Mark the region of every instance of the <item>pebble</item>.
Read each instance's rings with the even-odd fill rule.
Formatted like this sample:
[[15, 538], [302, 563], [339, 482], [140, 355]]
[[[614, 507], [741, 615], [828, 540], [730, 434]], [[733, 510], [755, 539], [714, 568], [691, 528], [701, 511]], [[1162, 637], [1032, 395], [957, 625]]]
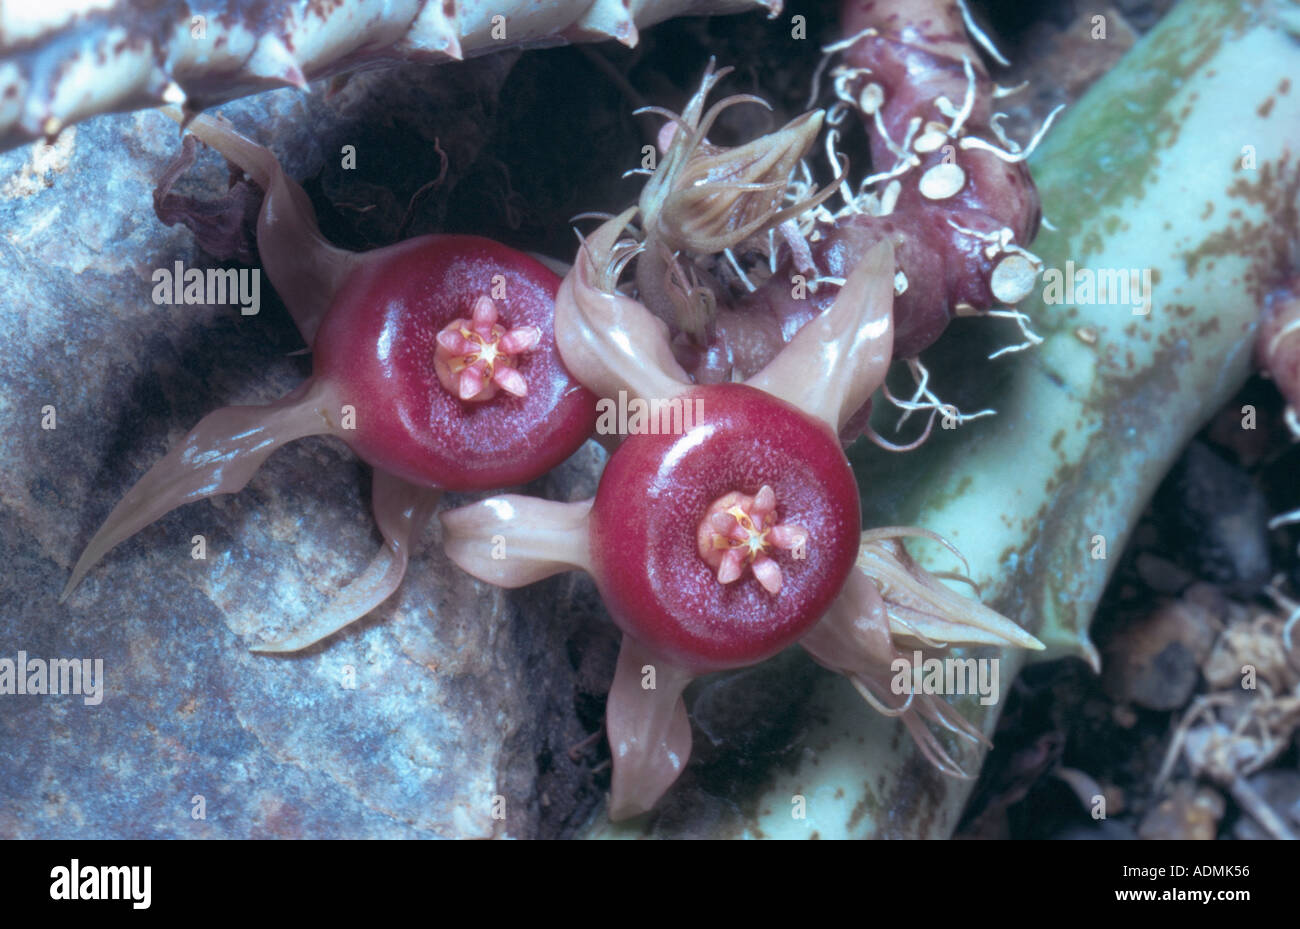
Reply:
[[1219, 823], [1225, 813], [1225, 801], [1219, 792], [1211, 788], [1184, 781], [1174, 784], [1168, 795], [1144, 816], [1138, 828], [1138, 837], [1144, 840], [1213, 840], [1216, 836]]
[[1137, 555], [1136, 569], [1139, 576], [1150, 589], [1158, 593], [1171, 596], [1178, 595], [1195, 580], [1194, 576], [1167, 559], [1147, 552], [1143, 552]]
[[1108, 694], [1119, 703], [1130, 702], [1151, 710], [1173, 710], [1185, 706], [1199, 682], [1201, 663], [1209, 653], [1218, 630], [1216, 611], [1205, 604], [1211, 596], [1197, 589], [1207, 585], [1194, 585], [1198, 595], [1162, 604], [1146, 617], [1122, 629], [1106, 646], [1103, 676], [1103, 684]]

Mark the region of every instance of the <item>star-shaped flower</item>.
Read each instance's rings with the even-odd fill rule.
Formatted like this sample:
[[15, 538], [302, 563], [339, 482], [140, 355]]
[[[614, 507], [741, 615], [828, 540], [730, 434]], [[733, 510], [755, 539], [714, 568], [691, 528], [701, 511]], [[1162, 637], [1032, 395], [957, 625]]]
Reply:
[[699, 674], [756, 663], [797, 641], [820, 663], [847, 676], [877, 710], [901, 717], [926, 755], [945, 773], [965, 776], [926, 723], [976, 742], [983, 735], [935, 694], [892, 694], [893, 664], [902, 646], [934, 653], [954, 645], [1043, 646], [1012, 621], [945, 586], [910, 558], [900, 539], [926, 531], [893, 527], [861, 533], [858, 491], [837, 435], [880, 385], [891, 360], [894, 260], [888, 241], [874, 248], [848, 278], [831, 307], [799, 330], [779, 354], [745, 384], [694, 385], [674, 360], [664, 323], [638, 302], [612, 287], [630, 246], [619, 238], [626, 214], [608, 222], [585, 242], [556, 299], [557, 344], [569, 373], [599, 395], [668, 403], [684, 398], [704, 404], [704, 416], [677, 435], [630, 435], [612, 452], [595, 499], [565, 504], [508, 494], [442, 514], [446, 551], [459, 565], [484, 581], [515, 588], [570, 568], [591, 572], [612, 616], [625, 635], [607, 706], [606, 728], [614, 759], [610, 817], [621, 819], [650, 810], [681, 772], [690, 754], [690, 728], [681, 692]]

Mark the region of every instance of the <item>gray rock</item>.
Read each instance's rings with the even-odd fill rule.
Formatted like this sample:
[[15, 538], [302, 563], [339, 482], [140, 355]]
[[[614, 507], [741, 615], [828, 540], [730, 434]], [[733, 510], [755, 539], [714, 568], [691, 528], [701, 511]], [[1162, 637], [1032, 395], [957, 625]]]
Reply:
[[[554, 834], [588, 815], [600, 800], [587, 767], [570, 763], [563, 753], [589, 731], [575, 712], [573, 674], [564, 645], [582, 614], [572, 604], [592, 591], [564, 577], [515, 596], [481, 585], [445, 561], [432, 526], [400, 592], [362, 622], [297, 657], [259, 656], [246, 650], [261, 634], [302, 622], [371, 559], [380, 542], [368, 509], [369, 471], [336, 439], [303, 440], [274, 455], [243, 493], [183, 507], [111, 552], [64, 605], [56, 599], [81, 548], [129, 486], [204, 414], [225, 404], [269, 402], [293, 389], [311, 370], [291, 321], [266, 287], [260, 315], [245, 318], [232, 306], [154, 306], [151, 271], [182, 259], [188, 267], [209, 264], [185, 229], [161, 226], [152, 213], [152, 185], [178, 149], [175, 124], [152, 112], [91, 120], [67, 131], [55, 151], [23, 149], [0, 156], [0, 313], [6, 334], [0, 371], [0, 559], [0, 657], [103, 659], [103, 703], [88, 706], [77, 696], [0, 695], [0, 837], [431, 837]], [[456, 138], [457, 166], [468, 163], [491, 128], [490, 106], [509, 63], [485, 60], [437, 72], [447, 93], [469, 94], [460, 109], [427, 106], [401, 128], [425, 155], [420, 165], [380, 144], [394, 133], [391, 115], [363, 105], [384, 79], [367, 74], [332, 97], [276, 92], [223, 108], [238, 125], [267, 141], [297, 177], [318, 173], [345, 139], [357, 141], [363, 171], [349, 195], [378, 202], [374, 220], [357, 224], [358, 238], [393, 233], [415, 188], [438, 172], [431, 137]], [[533, 491], [559, 497], [592, 492], [602, 453], [590, 446]], [[227, 184], [225, 166], [209, 152], [181, 187], [214, 195]], [[207, 560], [191, 558], [191, 538], [206, 536]], [[339, 173], [327, 169], [324, 182], [344, 201]], [[425, 223], [439, 220], [442, 199], [426, 203]], [[54, 409], [55, 429], [41, 428], [48, 406]], [[504, 798], [504, 819], [492, 816], [496, 797]]]

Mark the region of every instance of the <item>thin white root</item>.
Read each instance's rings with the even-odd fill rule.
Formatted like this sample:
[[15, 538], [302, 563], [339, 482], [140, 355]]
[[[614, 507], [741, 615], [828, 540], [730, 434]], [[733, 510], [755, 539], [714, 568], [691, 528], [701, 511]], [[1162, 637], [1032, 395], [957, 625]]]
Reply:
[[978, 25], [971, 14], [965, 0], [957, 0], [964, 24], [971, 36], [996, 62], [1005, 67], [1010, 66], [1010, 62], [1002, 55], [990, 38]]
[[1023, 312], [1013, 309], [1004, 310], [990, 310], [980, 315], [1014, 319], [1018, 325], [1025, 341], [1014, 345], [1006, 346], [990, 354], [987, 360], [993, 360], [1003, 355], [1023, 351], [1043, 343], [1043, 339], [1030, 328], [1031, 319]]
[[898, 453], [909, 452], [921, 447], [931, 434], [934, 421], [939, 412], [933, 410], [922, 435], [908, 444], [902, 445], [885, 440], [869, 423], [864, 429], [864, 435], [877, 446], [887, 451]]
[[1007, 151], [975, 136], [966, 136], [958, 143], [962, 149], [976, 149], [986, 151], [1009, 163], [1018, 163], [1027, 160], [1033, 153], [1065, 105], [1061, 103], [1051, 111], [1025, 148], [1018, 151]]
[[1279, 586], [1281, 574], [1265, 588], [1265, 592], [1279, 609], [1287, 611], [1288, 615], [1282, 630], [1282, 641], [1285, 649], [1289, 652], [1295, 650], [1294, 631], [1300, 620], [1300, 604], [1283, 594]]
[[905, 400], [895, 397], [886, 384], [882, 384], [882, 392], [887, 400], [904, 412], [895, 427], [900, 429], [913, 412], [931, 411], [953, 421], [958, 425], [987, 416], [996, 415], [996, 410], [988, 409], [966, 414], [952, 404], [942, 401], [928, 386], [929, 372], [919, 358], [905, 359], [916, 385], [915, 392], [910, 400]]

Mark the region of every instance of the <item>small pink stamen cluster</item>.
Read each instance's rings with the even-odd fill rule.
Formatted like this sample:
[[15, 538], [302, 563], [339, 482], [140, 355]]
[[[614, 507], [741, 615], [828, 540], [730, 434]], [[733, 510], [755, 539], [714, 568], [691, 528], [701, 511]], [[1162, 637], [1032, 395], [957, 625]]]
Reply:
[[742, 577], [746, 563], [751, 567], [755, 578], [770, 594], [778, 594], [783, 582], [781, 567], [767, 554], [772, 547], [803, 553], [809, 538], [808, 532], [800, 526], [777, 523], [775, 512], [776, 500], [771, 486], [763, 485], [756, 496], [750, 496], [737, 492], [728, 493], [711, 504], [700, 524], [697, 535], [699, 553], [709, 566], [717, 571], [717, 580], [726, 585]]
[[527, 385], [517, 368], [516, 356], [533, 350], [539, 344], [542, 333], [537, 326], [527, 326], [508, 330], [498, 322], [498, 314], [493, 300], [487, 296], [478, 296], [469, 320], [461, 318], [454, 320], [438, 334], [434, 360], [435, 370], [442, 386], [464, 402], [483, 402], [495, 396], [498, 388], [515, 397], [524, 397], [527, 393]]

